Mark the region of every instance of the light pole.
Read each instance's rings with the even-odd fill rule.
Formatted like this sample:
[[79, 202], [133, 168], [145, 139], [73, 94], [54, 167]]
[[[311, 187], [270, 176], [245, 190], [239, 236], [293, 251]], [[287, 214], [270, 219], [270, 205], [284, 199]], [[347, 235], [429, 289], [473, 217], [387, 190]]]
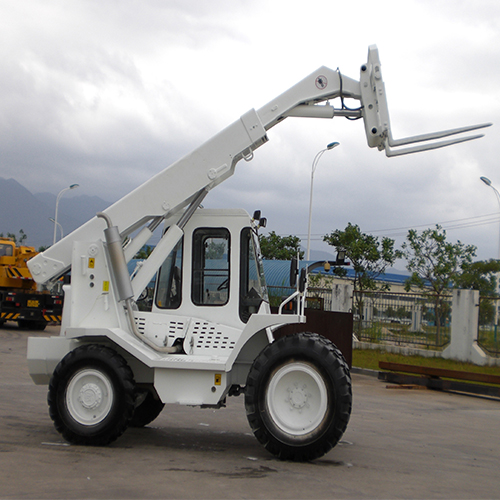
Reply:
[[[75, 189], [75, 188], [79, 187], [79, 184], [73, 184], [66, 188], [65, 188], [59, 192], [56, 201], [55, 213], [54, 222], [54, 227], [53, 244], [57, 243], [56, 242], [56, 236], [58, 221], [57, 223], [58, 217], [58, 207], [60, 199], [63, 193], [69, 190]], [[61, 232], [62, 234], [62, 230], [61, 228]]]
[[[500, 207], [500, 195], [498, 191], [492, 184], [491, 180], [486, 177], [482, 176], [479, 178], [488, 186], [492, 188], [495, 193], [498, 202]], [[498, 299], [495, 305], [495, 319], [494, 334], [495, 342], [497, 337], [497, 330], [498, 324], [499, 312]], [[500, 283], [500, 274], [497, 274], [497, 294], [499, 293]], [[500, 229], [499, 231], [499, 242], [498, 255], [498, 259], [500, 259]]]
[[[493, 186], [491, 180], [486, 177], [483, 176], [479, 178], [482, 181], [488, 186], [492, 188], [495, 193], [500, 208], [500, 194], [497, 189]], [[499, 239], [498, 256], [499, 261], [500, 259], [500, 229], [499, 231]]]
[[54, 218], [50, 217], [49, 220], [59, 227], [61, 235], [60, 234], [61, 240], [63, 237], [63, 230], [62, 225], [58, 222], [56, 222]]
[[307, 249], [306, 260], [310, 261], [310, 248], [311, 232], [312, 212], [313, 186], [314, 174], [318, 164], [319, 160], [324, 153], [325, 152], [339, 146], [340, 142], [333, 142], [328, 144], [326, 148], [321, 150], [316, 155], [312, 163], [311, 177], [310, 196], [309, 212], [308, 233], [308, 238]]

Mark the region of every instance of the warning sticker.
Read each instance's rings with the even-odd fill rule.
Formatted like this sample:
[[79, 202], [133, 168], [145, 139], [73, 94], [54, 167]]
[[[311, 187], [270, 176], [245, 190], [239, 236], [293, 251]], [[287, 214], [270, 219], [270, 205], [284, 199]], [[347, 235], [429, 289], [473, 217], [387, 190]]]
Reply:
[[327, 87], [328, 83], [328, 81], [326, 77], [322, 75], [321, 75], [317, 77], [315, 83], [317, 88], [321, 90], [325, 89]]
[[214, 381], [214, 385], [221, 385], [222, 375], [220, 374], [215, 374]]
[[92, 257], [88, 259], [88, 266], [90, 269], [94, 269], [95, 265], [95, 258], [92, 258]]

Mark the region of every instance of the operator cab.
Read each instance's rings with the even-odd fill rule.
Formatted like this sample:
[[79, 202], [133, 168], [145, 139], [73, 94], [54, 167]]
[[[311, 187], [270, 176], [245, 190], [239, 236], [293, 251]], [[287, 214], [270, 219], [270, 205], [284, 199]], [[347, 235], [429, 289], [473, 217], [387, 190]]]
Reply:
[[[167, 257], [160, 269], [157, 278], [152, 311], [183, 316], [202, 317], [220, 323], [222, 311], [225, 324], [238, 327], [247, 322], [252, 314], [257, 313], [262, 306], [269, 313], [269, 303], [257, 233], [258, 225], [245, 210], [222, 210], [198, 209], [185, 228], [183, 237]], [[176, 221], [170, 220], [166, 222], [166, 227]]]
[[12, 240], [5, 238], [0, 238], [0, 264], [7, 265], [14, 265], [15, 261], [14, 252], [15, 244]]

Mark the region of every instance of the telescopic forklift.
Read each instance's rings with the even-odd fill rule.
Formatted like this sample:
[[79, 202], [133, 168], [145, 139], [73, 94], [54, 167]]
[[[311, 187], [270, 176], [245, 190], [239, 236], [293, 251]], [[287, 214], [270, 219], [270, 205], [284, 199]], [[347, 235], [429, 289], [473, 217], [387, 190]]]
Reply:
[[[393, 139], [377, 47], [369, 46], [367, 62], [361, 66], [359, 81], [346, 77], [338, 71], [322, 67], [258, 110], [252, 109], [194, 151], [183, 157], [27, 263], [34, 279], [43, 285], [71, 271], [71, 284], [64, 286], [64, 307], [59, 337], [29, 337], [27, 357], [30, 375], [36, 384], [48, 384], [48, 410], [57, 430], [71, 443], [85, 445], [105, 445], [117, 439], [129, 426], [145, 426], [155, 419], [167, 403], [212, 408], [223, 408], [227, 397], [244, 394], [246, 413], [255, 437], [269, 452], [284, 460], [308, 461], [322, 456], [338, 443], [346, 429], [351, 412], [352, 394], [349, 366], [333, 342], [311, 331], [275, 338], [272, 333], [287, 323], [305, 323], [304, 311], [308, 277], [293, 270], [290, 279], [296, 291], [281, 304], [277, 314], [271, 313], [257, 236], [262, 219], [240, 210], [216, 210], [200, 208], [206, 195], [234, 173], [239, 160], [251, 161], [256, 150], [268, 141], [267, 131], [287, 118], [298, 117], [363, 119], [368, 146], [384, 151], [389, 157], [434, 149], [481, 137], [464, 133], [490, 125], [483, 124], [397, 140]], [[131, 276], [126, 265], [159, 228], [163, 236], [138, 271]], [[156, 283], [151, 311], [143, 311], [137, 306], [148, 284], [156, 275]], [[358, 108], [346, 107], [344, 99], [359, 100]], [[285, 314], [284, 307], [291, 301], [296, 301], [294, 312]]]

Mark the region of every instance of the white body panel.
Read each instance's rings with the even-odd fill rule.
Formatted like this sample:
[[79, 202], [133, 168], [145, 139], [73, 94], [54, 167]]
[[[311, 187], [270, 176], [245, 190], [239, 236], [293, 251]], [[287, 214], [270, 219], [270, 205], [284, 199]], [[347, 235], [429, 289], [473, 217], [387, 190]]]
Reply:
[[[88, 242], [78, 241], [73, 242], [72, 284], [64, 286], [65, 298], [61, 336], [56, 338], [29, 338], [28, 343], [28, 364], [31, 376], [36, 383], [48, 383], [52, 372], [64, 355], [82, 343], [96, 343], [111, 346], [125, 357], [133, 369], [136, 382], [147, 383], [152, 381], [163, 402], [198, 405], [217, 405], [233, 384], [244, 385], [250, 365], [262, 348], [272, 340], [271, 330], [285, 323], [305, 322], [303, 316], [270, 314], [268, 304], [264, 302], [257, 313], [252, 315], [246, 323], [239, 315], [240, 279], [240, 232], [252, 222], [244, 210], [212, 210], [198, 209], [183, 230], [182, 301], [176, 309], [162, 309], [155, 304], [150, 312], [134, 310], [134, 320], [140, 336], [160, 348], [172, 346], [180, 340], [183, 346], [183, 354], [157, 352], [132, 333], [125, 308], [117, 299], [110, 263], [102, 240]], [[221, 305], [197, 305], [192, 302], [193, 250], [194, 233], [200, 228], [224, 228], [231, 236], [228, 259], [231, 264], [227, 301]], [[176, 222], [175, 218], [166, 222], [167, 226]]]

